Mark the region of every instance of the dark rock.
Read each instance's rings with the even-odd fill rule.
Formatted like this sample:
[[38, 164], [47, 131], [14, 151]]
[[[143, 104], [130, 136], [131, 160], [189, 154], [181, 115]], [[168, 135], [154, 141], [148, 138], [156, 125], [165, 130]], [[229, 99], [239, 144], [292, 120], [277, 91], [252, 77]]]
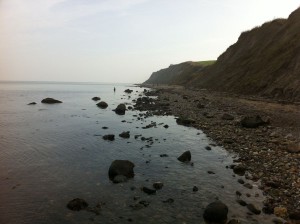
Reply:
[[243, 179], [238, 179], [238, 183], [243, 184], [245, 183]]
[[222, 115], [221, 119], [224, 120], [234, 120], [234, 116], [233, 116], [229, 114], [226, 113]]
[[163, 183], [161, 182], [155, 182], [154, 184], [153, 182], [153, 187], [157, 190], [162, 189], [163, 185]]
[[148, 201], [143, 200], [138, 203], [144, 206], [144, 207], [148, 207], [150, 204], [150, 202]]
[[238, 197], [239, 197], [243, 194], [239, 191], [236, 191], [237, 198]]
[[193, 188], [193, 192], [197, 192], [199, 190], [197, 186], [194, 186]]
[[240, 164], [233, 167], [233, 172], [238, 175], [243, 176], [245, 173], [247, 169], [244, 165]]
[[133, 92], [133, 90], [127, 89], [123, 92], [129, 93], [129, 94]]
[[229, 138], [226, 139], [225, 138], [223, 142], [226, 144], [233, 144], [234, 142], [234, 140]]
[[215, 172], [211, 171], [207, 171], [208, 174], [215, 174]]
[[95, 101], [99, 101], [100, 99], [100, 97], [93, 97], [92, 100]]
[[253, 189], [253, 186], [249, 183], [245, 183], [243, 186], [249, 189]]
[[42, 100], [41, 103], [52, 104], [58, 103], [62, 103], [63, 102], [52, 98], [46, 98]]
[[205, 149], [209, 151], [212, 149], [210, 146], [206, 146]]
[[97, 104], [96, 105], [101, 108], [104, 109], [108, 107], [108, 104], [106, 102], [102, 101]]
[[135, 165], [130, 161], [126, 160], [114, 160], [111, 164], [109, 170], [108, 175], [109, 173], [109, 179], [113, 181], [116, 176], [118, 175], [122, 175], [126, 177], [127, 178], [132, 178], [134, 177], [134, 173], [133, 169]]
[[220, 223], [225, 224], [227, 220], [228, 208], [225, 204], [220, 201], [216, 201], [214, 202], [209, 204], [205, 209], [203, 216], [204, 220], [208, 222]]
[[248, 204], [243, 200], [240, 199], [236, 200], [241, 206], [246, 206]]
[[165, 203], [169, 203], [170, 204], [174, 202], [174, 199], [170, 198], [162, 202]]
[[187, 118], [180, 117], [176, 119], [177, 124], [187, 126], [189, 126], [195, 123], [195, 121], [191, 119]]
[[151, 195], [156, 193], [156, 190], [151, 189], [146, 187], [142, 187], [142, 191], [146, 193], [147, 194]]
[[166, 154], [161, 154], [160, 157], [168, 157], [168, 155]]
[[270, 123], [269, 120], [265, 121], [258, 115], [256, 116], [249, 116], [242, 118], [241, 123], [242, 127], [249, 128], [256, 128], [262, 125], [265, 125]]
[[240, 224], [241, 222], [239, 220], [235, 219], [231, 219], [227, 224]]
[[34, 102], [30, 102], [32, 103], [28, 103], [27, 105], [36, 105], [38, 103]]
[[123, 175], [118, 175], [113, 178], [113, 183], [122, 183], [127, 181], [127, 177]]
[[162, 126], [167, 129], [168, 128], [170, 127], [166, 124], [167, 125]]
[[278, 182], [272, 181], [267, 181], [265, 184], [267, 187], [278, 188], [280, 187], [280, 184]]
[[207, 112], [204, 112], [203, 115], [204, 117], [209, 118], [213, 118], [214, 116], [214, 115]]
[[291, 212], [289, 215], [289, 218], [293, 220], [300, 220], [300, 211], [294, 211], [295, 212]]
[[72, 200], [67, 204], [67, 208], [69, 208], [71, 210], [75, 211], [79, 211], [83, 209], [86, 209], [88, 207], [88, 203], [84, 200], [79, 198], [77, 198]]
[[191, 161], [191, 155], [190, 151], [185, 151], [182, 155], [177, 158], [179, 161], [183, 162], [187, 162]]
[[256, 206], [252, 204], [248, 204], [247, 206], [248, 210], [257, 215], [258, 215], [261, 213], [261, 209], [260, 211]]
[[109, 135], [104, 135], [103, 138], [105, 140], [113, 141], [115, 139], [115, 135], [111, 134], [107, 134]]
[[125, 138], [130, 138], [130, 133], [128, 130], [127, 132], [123, 132], [120, 134], [119, 135], [120, 137]]
[[206, 106], [200, 103], [198, 105], [197, 103], [197, 108], [200, 109], [206, 108], [204, 107]]
[[104, 126], [103, 125], [102, 129], [108, 129], [108, 127]]
[[287, 152], [292, 153], [300, 153], [300, 143], [296, 144], [292, 144], [287, 147]]
[[119, 104], [115, 110], [115, 113], [119, 115], [124, 115], [126, 110], [126, 108], [125, 104]]

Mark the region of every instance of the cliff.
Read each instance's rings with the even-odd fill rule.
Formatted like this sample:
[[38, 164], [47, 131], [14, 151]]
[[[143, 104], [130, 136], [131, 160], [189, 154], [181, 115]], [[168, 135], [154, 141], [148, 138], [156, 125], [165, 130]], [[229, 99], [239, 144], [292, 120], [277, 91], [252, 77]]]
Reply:
[[[266, 23], [249, 31], [243, 32], [236, 43], [229, 47], [223, 54], [219, 56], [216, 63], [210, 66], [192, 70], [181, 70], [179, 75], [173, 74], [171, 70], [165, 70], [169, 72], [168, 79], [167, 83], [188, 85], [200, 88], [206, 88], [221, 91], [232, 92], [240, 94], [246, 94], [257, 95], [293, 101], [300, 101], [300, 7], [286, 19], [277, 19]], [[164, 70], [161, 71], [156, 77], [164, 76]], [[178, 76], [181, 76], [180, 82], [176, 81]]]

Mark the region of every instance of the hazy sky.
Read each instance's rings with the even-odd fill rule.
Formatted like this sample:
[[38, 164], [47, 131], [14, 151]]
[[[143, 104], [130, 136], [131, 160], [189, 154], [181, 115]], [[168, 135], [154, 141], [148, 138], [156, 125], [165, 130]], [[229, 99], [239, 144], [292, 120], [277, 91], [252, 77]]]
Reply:
[[136, 83], [145, 81], [152, 72], [173, 64], [191, 60], [195, 61], [215, 59], [231, 45], [236, 42], [241, 32], [252, 28], [272, 19], [281, 17], [285, 18], [300, 5], [300, 0], [0, 0], [0, 80], [58, 81], [115, 82]]

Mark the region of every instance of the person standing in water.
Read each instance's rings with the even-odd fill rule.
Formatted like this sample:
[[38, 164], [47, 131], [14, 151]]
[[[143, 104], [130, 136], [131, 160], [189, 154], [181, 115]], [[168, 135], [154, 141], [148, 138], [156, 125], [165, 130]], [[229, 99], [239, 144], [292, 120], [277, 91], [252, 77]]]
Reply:
[[115, 93], [116, 89], [114, 86], [114, 91]]

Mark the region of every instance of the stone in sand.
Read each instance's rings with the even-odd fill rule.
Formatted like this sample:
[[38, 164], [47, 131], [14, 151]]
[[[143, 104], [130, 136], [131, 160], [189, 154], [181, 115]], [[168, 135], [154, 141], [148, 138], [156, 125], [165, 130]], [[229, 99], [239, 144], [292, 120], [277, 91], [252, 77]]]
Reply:
[[262, 125], [269, 124], [270, 122], [269, 120], [265, 121], [258, 115], [256, 116], [247, 116], [243, 118], [242, 117], [241, 123], [242, 127], [249, 128], [256, 128]]

